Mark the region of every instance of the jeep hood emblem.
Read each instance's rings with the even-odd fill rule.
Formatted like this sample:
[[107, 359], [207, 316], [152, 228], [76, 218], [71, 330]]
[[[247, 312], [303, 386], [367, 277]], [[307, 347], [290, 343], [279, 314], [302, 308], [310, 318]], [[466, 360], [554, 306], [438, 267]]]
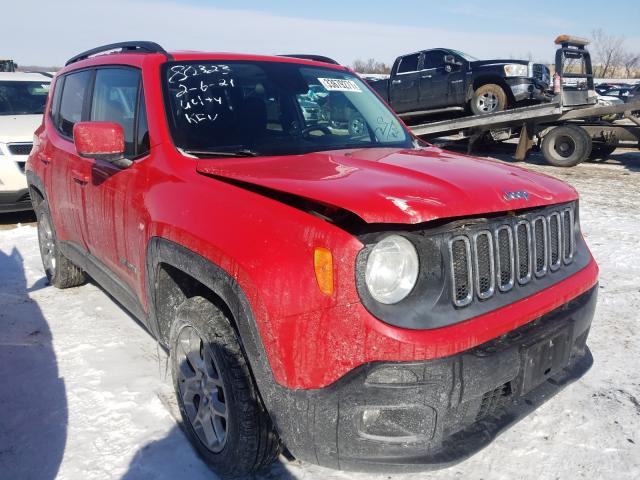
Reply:
[[506, 201], [509, 201], [519, 199], [528, 200], [529, 196], [528, 192], [523, 190], [520, 190], [516, 191], [505, 191], [503, 197]]

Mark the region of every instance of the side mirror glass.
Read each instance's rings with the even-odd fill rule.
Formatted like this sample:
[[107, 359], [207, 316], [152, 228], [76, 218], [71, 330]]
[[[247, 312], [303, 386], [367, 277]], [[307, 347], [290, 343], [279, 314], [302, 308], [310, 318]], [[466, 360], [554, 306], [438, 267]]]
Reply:
[[121, 125], [115, 122], [79, 122], [74, 125], [73, 132], [74, 143], [79, 157], [98, 159], [112, 163], [118, 166], [129, 166], [132, 162], [124, 158], [125, 146], [123, 129]]
[[444, 56], [444, 63], [448, 65], [456, 65], [457, 63], [455, 57], [452, 55], [448, 54]]

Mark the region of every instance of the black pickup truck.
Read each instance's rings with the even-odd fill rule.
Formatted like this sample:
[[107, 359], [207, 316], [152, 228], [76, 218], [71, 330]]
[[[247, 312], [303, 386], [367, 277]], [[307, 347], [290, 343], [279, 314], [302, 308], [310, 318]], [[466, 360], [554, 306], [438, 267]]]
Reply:
[[551, 99], [547, 92], [550, 84], [550, 71], [545, 65], [521, 60], [479, 60], [467, 54], [451, 49], [438, 48], [408, 54], [397, 58], [393, 65], [389, 79], [377, 79], [364, 77], [369, 83], [389, 104], [395, 111], [403, 116], [419, 115], [439, 111], [470, 109], [473, 114], [484, 114], [500, 111], [526, 101], [542, 102]]

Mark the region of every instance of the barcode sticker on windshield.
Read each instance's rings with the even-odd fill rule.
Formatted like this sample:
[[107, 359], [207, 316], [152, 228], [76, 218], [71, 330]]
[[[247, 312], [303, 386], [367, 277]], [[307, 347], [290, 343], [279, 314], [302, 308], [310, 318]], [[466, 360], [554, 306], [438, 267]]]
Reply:
[[318, 80], [323, 86], [326, 90], [331, 91], [337, 91], [354, 92], [361, 93], [362, 91], [354, 81], [350, 80], [339, 79], [331, 78], [318, 78]]

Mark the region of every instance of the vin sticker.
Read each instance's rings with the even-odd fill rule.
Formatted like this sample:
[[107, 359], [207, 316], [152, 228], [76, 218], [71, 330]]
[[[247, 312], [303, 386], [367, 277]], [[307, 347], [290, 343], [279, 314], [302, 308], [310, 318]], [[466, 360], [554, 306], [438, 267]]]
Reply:
[[339, 79], [331, 78], [318, 78], [318, 80], [327, 91], [338, 91], [353, 92], [362, 93], [362, 91], [354, 81], [350, 80]]

